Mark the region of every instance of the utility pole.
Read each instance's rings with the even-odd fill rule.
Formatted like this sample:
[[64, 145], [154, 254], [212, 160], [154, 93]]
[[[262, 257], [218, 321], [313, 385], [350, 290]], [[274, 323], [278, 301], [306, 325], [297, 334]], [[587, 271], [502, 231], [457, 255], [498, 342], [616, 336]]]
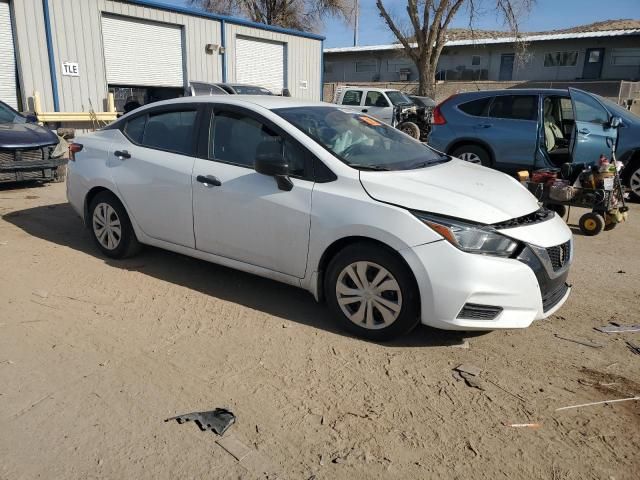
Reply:
[[358, 41], [359, 19], [359, 0], [354, 0], [354, 41], [353, 39], [354, 44], [352, 45], [356, 46], [358, 45]]

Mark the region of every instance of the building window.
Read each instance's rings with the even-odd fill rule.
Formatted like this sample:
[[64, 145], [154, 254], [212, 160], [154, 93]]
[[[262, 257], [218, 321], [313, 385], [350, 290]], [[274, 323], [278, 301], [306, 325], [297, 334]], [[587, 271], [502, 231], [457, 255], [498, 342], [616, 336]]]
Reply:
[[365, 61], [355, 62], [355, 71], [358, 72], [374, 72], [378, 69], [377, 68], [376, 62]]
[[564, 52], [554, 52], [545, 54], [544, 65], [546, 67], [559, 67], [574, 66], [577, 64], [578, 52], [576, 51], [568, 51]]
[[398, 60], [389, 60], [387, 63], [387, 71], [389, 72], [393, 72], [398, 73], [402, 70], [407, 69], [411, 70], [411, 63], [406, 61]]
[[472, 66], [479, 66], [481, 63], [481, 57], [478, 55], [473, 55], [472, 58]]
[[611, 64], [618, 66], [636, 66], [640, 65], [640, 48], [615, 48], [611, 50]]
[[323, 72], [326, 73], [333, 73], [333, 63], [325, 61], [323, 67]]

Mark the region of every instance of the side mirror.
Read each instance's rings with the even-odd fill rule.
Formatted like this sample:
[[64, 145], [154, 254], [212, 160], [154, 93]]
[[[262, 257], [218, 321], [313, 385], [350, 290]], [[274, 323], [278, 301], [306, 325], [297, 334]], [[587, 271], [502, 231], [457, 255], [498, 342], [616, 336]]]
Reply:
[[280, 150], [281, 144], [275, 141], [262, 142], [258, 147], [256, 158], [254, 164], [254, 168], [256, 172], [264, 175], [275, 177], [279, 189], [289, 191], [293, 188], [293, 184], [288, 176], [289, 172], [289, 168], [285, 159]]
[[611, 128], [618, 128], [620, 127], [622, 123], [622, 119], [620, 117], [614, 116], [610, 119], [609, 126]]
[[38, 121], [37, 117], [36, 116], [32, 114], [29, 114], [25, 116], [27, 124], [28, 123], [37, 123]]

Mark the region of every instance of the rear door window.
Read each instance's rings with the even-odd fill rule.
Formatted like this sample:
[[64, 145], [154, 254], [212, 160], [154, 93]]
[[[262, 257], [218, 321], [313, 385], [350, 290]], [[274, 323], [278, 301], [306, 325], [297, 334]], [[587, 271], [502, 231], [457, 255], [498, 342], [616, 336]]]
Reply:
[[145, 124], [148, 116], [144, 115], [143, 116], [139, 116], [128, 121], [125, 126], [124, 131], [125, 135], [132, 141], [135, 143], [141, 143], [143, 136]]
[[458, 105], [458, 109], [471, 116], [486, 117], [488, 112], [489, 106], [491, 102], [492, 97], [488, 97], [466, 102]]
[[344, 105], [360, 106], [363, 92], [360, 90], [347, 90], [344, 94], [342, 102], [343, 106]]
[[500, 96], [496, 96], [489, 109], [489, 117], [498, 118], [524, 120], [536, 120], [538, 116], [538, 97], [535, 95], [504, 95]]
[[194, 155], [195, 145], [193, 140], [197, 115], [197, 111], [193, 110], [187, 111], [177, 111], [163, 112], [155, 114], [150, 114], [146, 123], [140, 144], [145, 147], [178, 153], [186, 155]]

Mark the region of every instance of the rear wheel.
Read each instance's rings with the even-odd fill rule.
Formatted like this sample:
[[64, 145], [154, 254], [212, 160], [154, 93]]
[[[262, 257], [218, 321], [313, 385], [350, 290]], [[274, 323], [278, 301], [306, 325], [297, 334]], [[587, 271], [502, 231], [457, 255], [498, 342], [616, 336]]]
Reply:
[[565, 205], [557, 204], [552, 204], [547, 207], [548, 208], [553, 211], [559, 216], [563, 218], [566, 214], [567, 209]]
[[367, 243], [358, 243], [346, 247], [333, 258], [329, 265], [325, 279], [325, 290], [328, 304], [341, 326], [355, 335], [372, 340], [385, 341], [406, 333], [413, 329], [419, 321], [419, 293], [412, 274], [404, 262], [394, 253], [378, 245]]
[[126, 211], [121, 203], [112, 193], [104, 191], [96, 195], [91, 201], [89, 208], [89, 215], [90, 229], [95, 242], [102, 253], [109, 257], [119, 259], [126, 258], [134, 255], [139, 251], [140, 246]]
[[462, 160], [472, 163], [478, 164], [489, 167], [491, 166], [491, 161], [489, 153], [482, 147], [477, 145], [469, 144], [457, 148], [452, 152], [452, 156], [456, 157]]

